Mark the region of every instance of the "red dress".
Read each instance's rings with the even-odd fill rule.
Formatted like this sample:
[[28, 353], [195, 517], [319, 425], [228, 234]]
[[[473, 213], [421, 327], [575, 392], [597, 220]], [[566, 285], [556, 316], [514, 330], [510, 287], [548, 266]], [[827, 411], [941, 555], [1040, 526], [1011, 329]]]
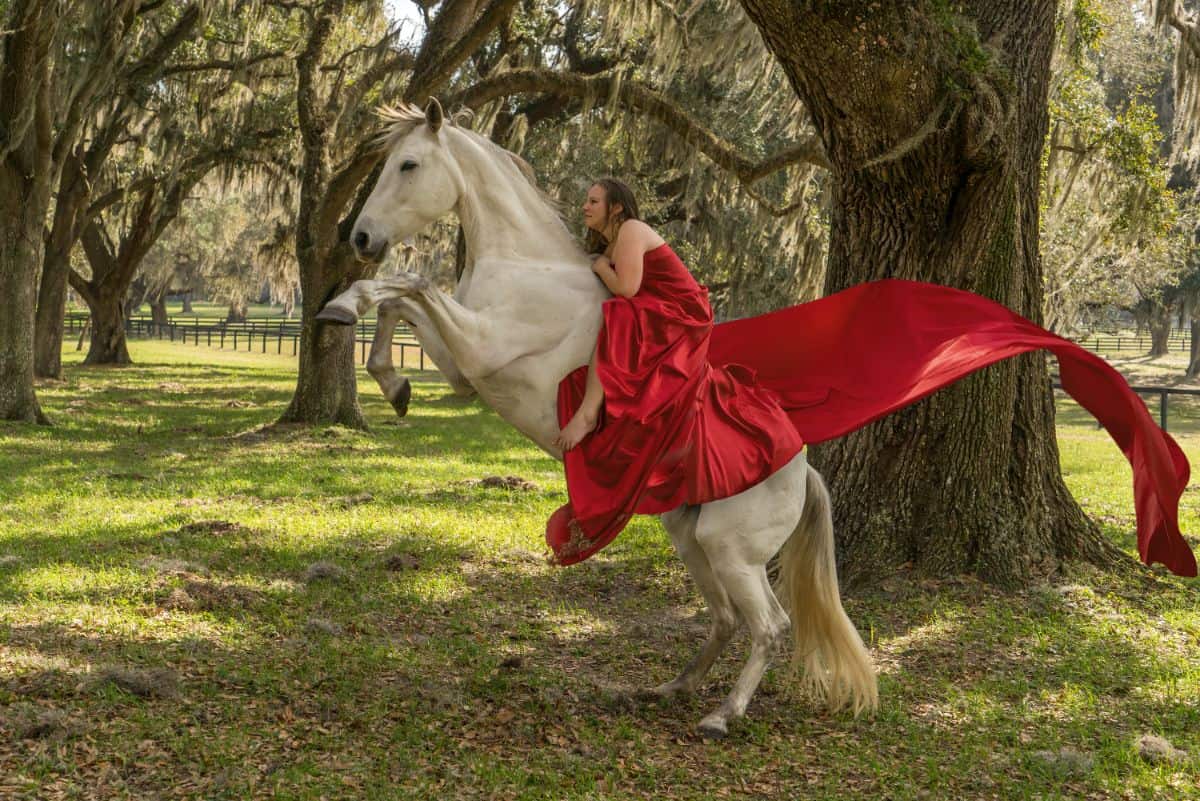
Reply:
[[[606, 300], [596, 354], [597, 370], [606, 395], [599, 427], [565, 456], [569, 503], [551, 515], [545, 535], [559, 565], [582, 561], [612, 541], [634, 513], [658, 514], [684, 504], [699, 504], [741, 493], [786, 464], [804, 445], [838, 437], [913, 402], [975, 370], [1019, 353], [1045, 348], [1057, 355], [1063, 388], [1102, 423], [1132, 464], [1139, 550], [1145, 563], [1161, 562], [1178, 575], [1196, 576], [1196, 561], [1178, 526], [1178, 501], [1189, 479], [1189, 462], [1173, 439], [1159, 428], [1122, 376], [1101, 358], [979, 295], [938, 285], [892, 279], [863, 284], [822, 299], [764, 315], [713, 326], [706, 288], [699, 286], [666, 244], [645, 253], [643, 281], [635, 297]], [[559, 385], [559, 423], [565, 426], [583, 398], [587, 366], [570, 373]]]

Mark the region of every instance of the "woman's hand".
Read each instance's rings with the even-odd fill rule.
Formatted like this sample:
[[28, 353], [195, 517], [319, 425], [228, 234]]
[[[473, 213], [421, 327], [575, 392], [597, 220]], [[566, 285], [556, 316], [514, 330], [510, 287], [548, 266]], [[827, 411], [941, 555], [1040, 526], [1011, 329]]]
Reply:
[[608, 271], [614, 270], [613, 269], [612, 263], [608, 257], [602, 254], [594, 258], [592, 265], [593, 272], [602, 276]]

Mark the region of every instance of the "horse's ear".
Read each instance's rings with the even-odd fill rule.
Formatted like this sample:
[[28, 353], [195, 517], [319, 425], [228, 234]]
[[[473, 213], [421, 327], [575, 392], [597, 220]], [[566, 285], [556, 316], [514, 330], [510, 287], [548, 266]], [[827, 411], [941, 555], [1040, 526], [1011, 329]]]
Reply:
[[442, 125], [444, 120], [444, 113], [440, 103], [435, 97], [430, 97], [429, 102], [425, 110], [425, 114], [426, 120], [432, 132], [436, 133]]

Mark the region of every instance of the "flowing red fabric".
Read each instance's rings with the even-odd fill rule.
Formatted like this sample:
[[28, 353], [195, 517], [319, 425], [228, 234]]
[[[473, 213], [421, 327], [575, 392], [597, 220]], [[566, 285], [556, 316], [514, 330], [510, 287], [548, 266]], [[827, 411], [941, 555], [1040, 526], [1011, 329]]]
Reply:
[[[559, 565], [582, 561], [612, 541], [635, 513], [658, 514], [681, 505], [703, 503], [743, 492], [786, 464], [804, 445], [838, 437], [920, 399], [978, 369], [1017, 354], [1045, 348], [1058, 358], [1062, 386], [1108, 430], [1133, 467], [1138, 549], [1145, 564], [1161, 563], [1177, 575], [1196, 576], [1196, 560], [1178, 527], [1178, 502], [1189, 478], [1189, 462], [1175, 441], [1155, 424], [1146, 407], [1121, 376], [1101, 358], [977, 294], [936, 285], [893, 279], [863, 284], [819, 300], [760, 316], [713, 326], [707, 294], [666, 244], [645, 254], [643, 284], [634, 298], [613, 298], [603, 303], [604, 325], [597, 342], [597, 369], [606, 394], [601, 425], [564, 459], [570, 502], [551, 515], [545, 535]], [[558, 389], [559, 423], [568, 422], [583, 396], [586, 366], [565, 377]]]

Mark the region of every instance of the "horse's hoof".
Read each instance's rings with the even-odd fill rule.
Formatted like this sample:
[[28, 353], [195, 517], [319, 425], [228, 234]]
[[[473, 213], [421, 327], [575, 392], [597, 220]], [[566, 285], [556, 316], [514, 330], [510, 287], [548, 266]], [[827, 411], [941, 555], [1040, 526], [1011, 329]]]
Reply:
[[406, 379], [400, 389], [390, 401], [398, 416], [402, 418], [406, 416], [410, 399], [412, 394], [411, 383]]
[[726, 724], [722, 721], [709, 721], [705, 720], [700, 723], [698, 727], [699, 733], [704, 740], [711, 741], [717, 741], [725, 739], [728, 733]]
[[346, 310], [337, 306], [327, 305], [317, 314], [315, 319], [325, 322], [341, 325], [354, 325], [357, 321], [357, 316]]

